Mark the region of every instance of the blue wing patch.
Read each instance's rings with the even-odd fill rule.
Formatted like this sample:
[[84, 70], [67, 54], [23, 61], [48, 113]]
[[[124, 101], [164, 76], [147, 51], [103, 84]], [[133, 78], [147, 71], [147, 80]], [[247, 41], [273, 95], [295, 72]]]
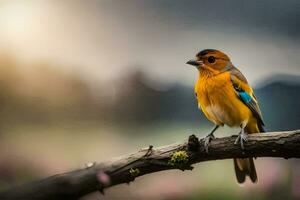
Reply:
[[248, 93], [244, 91], [240, 91], [239, 93], [238, 91], [240, 98], [241, 98], [243, 102], [247, 103], [247, 104], [251, 102], [252, 98], [251, 97]]

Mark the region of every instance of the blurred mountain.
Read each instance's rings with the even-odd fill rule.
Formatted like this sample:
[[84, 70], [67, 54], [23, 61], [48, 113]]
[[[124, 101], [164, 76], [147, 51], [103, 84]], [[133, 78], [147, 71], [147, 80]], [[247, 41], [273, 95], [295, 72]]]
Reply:
[[[92, 85], [72, 74], [66, 74], [58, 70], [48, 63], [39, 63], [31, 64], [31, 70], [22, 71], [20, 66], [16, 60], [8, 56], [2, 56], [0, 59], [0, 122], [2, 125], [31, 122], [33, 123], [67, 121], [71, 122], [91, 120], [100, 123], [110, 122], [119, 125], [140, 125], [158, 122], [167, 122], [171, 123], [186, 122], [205, 125], [212, 125], [199, 111], [192, 87], [175, 84], [167, 88], [161, 89], [160, 84], [149, 81], [147, 77], [143, 72], [137, 71], [132, 71], [125, 74], [120, 78], [103, 83], [99, 82]], [[300, 97], [300, 77], [289, 75], [277, 75], [262, 81], [260, 87], [254, 91], [260, 102], [267, 130], [283, 130], [300, 128], [300, 107], [298, 104]]]
[[[300, 94], [300, 85], [299, 83], [300, 77], [293, 76], [291, 75], [289, 79], [280, 80], [276, 77], [271, 79], [266, 85], [254, 91], [255, 92], [260, 102], [266, 126], [266, 130], [283, 130], [300, 129], [300, 108], [299, 104]], [[284, 78], [288, 78], [285, 75]]]

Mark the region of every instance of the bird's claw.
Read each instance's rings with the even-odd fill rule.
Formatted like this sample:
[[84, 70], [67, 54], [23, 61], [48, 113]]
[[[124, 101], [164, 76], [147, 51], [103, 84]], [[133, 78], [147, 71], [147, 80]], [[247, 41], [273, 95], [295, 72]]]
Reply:
[[213, 134], [209, 134], [205, 137], [204, 141], [204, 145], [206, 153], [210, 152], [208, 150], [209, 143], [211, 142], [211, 140], [215, 139], [214, 135]]
[[244, 145], [245, 144], [243, 143], [248, 141], [248, 135], [246, 133], [242, 132], [241, 132], [236, 139], [234, 143], [235, 144], [239, 144], [240, 143], [242, 151], [243, 150], [245, 149]]

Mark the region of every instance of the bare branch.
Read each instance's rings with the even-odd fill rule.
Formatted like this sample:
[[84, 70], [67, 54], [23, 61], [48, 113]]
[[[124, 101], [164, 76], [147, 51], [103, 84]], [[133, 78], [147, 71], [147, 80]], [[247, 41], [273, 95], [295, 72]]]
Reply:
[[300, 130], [279, 132], [259, 134], [250, 134], [243, 153], [239, 145], [234, 145], [236, 136], [225, 137], [216, 139], [211, 142], [209, 148], [209, 154], [207, 154], [204, 148], [204, 139], [199, 140], [194, 135], [190, 136], [188, 142], [181, 143], [155, 148], [151, 146], [134, 153], [105, 162], [97, 164], [91, 164], [85, 168], [70, 172], [53, 176], [45, 179], [13, 188], [0, 194], [0, 199], [4, 200], [13, 199], [31, 200], [70, 199], [77, 199], [84, 195], [98, 190], [102, 192], [106, 188], [123, 183], [128, 183], [132, 181], [137, 177], [147, 174], [164, 170], [176, 169], [187, 170], [191, 170], [193, 164], [205, 161], [222, 159], [252, 157], [272, 157], [293, 158], [300, 158]]

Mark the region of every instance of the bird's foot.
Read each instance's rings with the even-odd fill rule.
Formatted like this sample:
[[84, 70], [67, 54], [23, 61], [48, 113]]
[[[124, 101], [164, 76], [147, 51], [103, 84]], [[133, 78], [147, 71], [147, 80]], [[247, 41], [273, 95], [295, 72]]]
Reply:
[[214, 135], [211, 133], [207, 135], [204, 140], [204, 146], [207, 154], [209, 152], [208, 149], [209, 144], [211, 141], [211, 140], [215, 139]]
[[247, 143], [248, 137], [247, 133], [246, 133], [243, 131], [241, 131], [238, 136], [234, 143], [235, 144], [239, 144], [239, 142], [243, 151], [245, 149], [244, 144], [246, 141]]

